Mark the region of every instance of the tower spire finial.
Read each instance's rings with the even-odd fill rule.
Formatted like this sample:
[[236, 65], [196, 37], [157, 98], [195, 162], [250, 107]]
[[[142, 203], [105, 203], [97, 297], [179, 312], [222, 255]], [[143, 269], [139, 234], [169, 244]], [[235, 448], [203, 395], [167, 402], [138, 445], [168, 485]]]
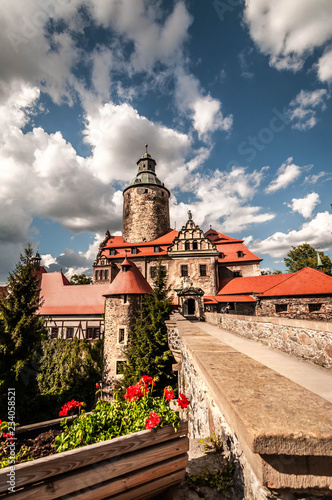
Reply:
[[148, 152], [148, 144], [145, 144], [146, 155]]

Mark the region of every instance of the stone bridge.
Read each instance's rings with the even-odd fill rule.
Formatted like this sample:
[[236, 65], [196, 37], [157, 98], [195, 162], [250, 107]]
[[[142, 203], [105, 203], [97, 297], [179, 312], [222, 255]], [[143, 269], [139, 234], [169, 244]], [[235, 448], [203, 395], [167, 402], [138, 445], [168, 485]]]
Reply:
[[[215, 433], [223, 439], [225, 452], [236, 464], [236, 478], [242, 489], [241, 499], [249, 500], [261, 500], [273, 498], [322, 498], [332, 498], [332, 375], [331, 371], [266, 348], [270, 355], [261, 354], [260, 361], [236, 348], [218, 338], [218, 327], [198, 322], [191, 322], [175, 312], [167, 323], [170, 346], [178, 363], [174, 366], [179, 376], [179, 390], [187, 395], [191, 402], [188, 418], [190, 439], [204, 438]], [[283, 371], [278, 369], [278, 361], [274, 361], [277, 369], [271, 369], [265, 361], [273, 352], [280, 356], [291, 358], [291, 363], [284, 362]], [[254, 345], [251, 349], [253, 353], [264, 347], [249, 340], [244, 340]], [[294, 371], [299, 384], [291, 380]], [[315, 377], [321, 390], [315, 391]]]

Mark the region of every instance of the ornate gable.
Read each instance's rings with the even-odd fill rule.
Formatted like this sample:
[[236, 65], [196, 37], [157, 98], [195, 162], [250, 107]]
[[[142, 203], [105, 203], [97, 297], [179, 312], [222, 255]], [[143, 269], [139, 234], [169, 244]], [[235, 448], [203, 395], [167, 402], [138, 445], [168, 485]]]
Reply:
[[188, 219], [186, 223], [179, 232], [177, 237], [174, 240], [172, 245], [168, 249], [168, 255], [172, 257], [199, 256], [217, 256], [219, 253], [216, 247], [209, 239], [205, 237], [204, 233], [197, 224], [196, 225], [192, 219], [192, 215], [191, 211], [188, 211]]

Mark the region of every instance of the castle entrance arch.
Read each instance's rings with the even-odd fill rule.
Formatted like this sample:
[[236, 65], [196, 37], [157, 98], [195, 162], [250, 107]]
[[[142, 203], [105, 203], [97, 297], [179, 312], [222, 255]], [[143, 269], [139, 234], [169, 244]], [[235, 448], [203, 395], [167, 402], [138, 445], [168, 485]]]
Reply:
[[191, 298], [188, 298], [186, 302], [187, 302], [187, 307], [188, 313], [186, 314], [191, 315], [195, 315], [196, 303], [195, 299]]

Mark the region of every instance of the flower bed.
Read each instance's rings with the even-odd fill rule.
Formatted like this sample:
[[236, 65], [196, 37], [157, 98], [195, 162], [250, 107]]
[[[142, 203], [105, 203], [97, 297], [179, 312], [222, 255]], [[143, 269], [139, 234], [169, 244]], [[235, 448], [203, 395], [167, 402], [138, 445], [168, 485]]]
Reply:
[[[81, 413], [69, 426], [64, 422], [64, 432], [57, 437], [55, 446], [60, 453], [24, 463], [15, 466], [15, 494], [8, 491], [8, 468], [0, 470], [0, 494], [5, 493], [15, 500], [42, 499], [59, 499], [67, 495], [71, 498], [89, 499], [94, 500], [106, 498], [117, 500], [147, 498], [152, 496], [183, 479], [187, 462], [188, 439], [186, 423], [181, 423], [178, 413], [171, 411], [168, 402], [175, 395], [171, 389], [165, 389], [163, 398], [153, 398], [150, 392], [152, 385], [142, 379], [139, 384], [127, 390], [126, 401], [107, 403], [100, 401], [92, 414]], [[183, 394], [178, 400], [178, 404], [185, 407], [188, 403]]]

